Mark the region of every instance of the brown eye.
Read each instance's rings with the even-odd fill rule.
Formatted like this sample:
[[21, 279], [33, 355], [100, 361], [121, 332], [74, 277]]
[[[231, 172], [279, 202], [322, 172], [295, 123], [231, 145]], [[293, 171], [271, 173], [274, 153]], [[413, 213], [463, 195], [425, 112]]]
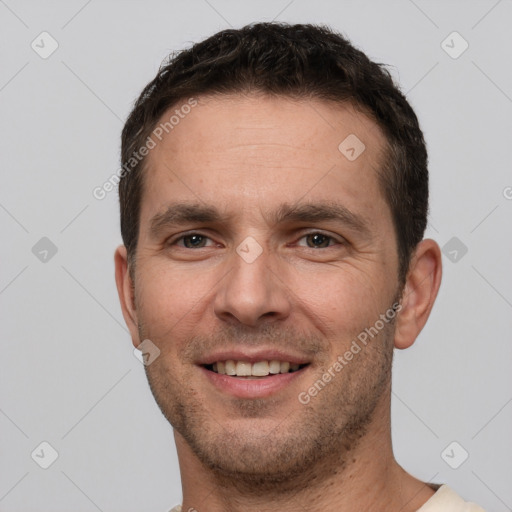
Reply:
[[308, 247], [313, 248], [325, 248], [329, 246], [331, 241], [332, 241], [332, 237], [325, 235], [321, 233], [313, 233], [305, 236], [307, 243]]
[[189, 248], [200, 248], [205, 247], [206, 242], [209, 238], [198, 234], [192, 234], [188, 235], [182, 237], [181, 239], [177, 240], [177, 242], [182, 241], [184, 247]]

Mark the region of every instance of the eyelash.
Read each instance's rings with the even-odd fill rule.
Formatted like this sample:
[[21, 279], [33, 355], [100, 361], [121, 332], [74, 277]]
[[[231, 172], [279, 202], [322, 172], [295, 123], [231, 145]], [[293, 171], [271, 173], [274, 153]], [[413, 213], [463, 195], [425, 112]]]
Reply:
[[[321, 231], [312, 231], [302, 235], [298, 240], [302, 240], [303, 239], [313, 235], [320, 235], [330, 240], [329, 241], [339, 245], [343, 245], [346, 243], [342, 240], [338, 240], [332, 235], [330, 235]], [[168, 245], [171, 246], [177, 245], [177, 243], [189, 237], [198, 236], [211, 240], [211, 238], [205, 235], [200, 232], [189, 232], [169, 242]], [[317, 248], [313, 247], [301, 246], [309, 249], [315, 250], [322, 249], [326, 249], [332, 247], [331, 243], [326, 247], [319, 247]], [[182, 245], [181, 248], [185, 249], [189, 249], [193, 250], [193, 248], [186, 247]], [[198, 247], [198, 249], [203, 249], [208, 247]]]

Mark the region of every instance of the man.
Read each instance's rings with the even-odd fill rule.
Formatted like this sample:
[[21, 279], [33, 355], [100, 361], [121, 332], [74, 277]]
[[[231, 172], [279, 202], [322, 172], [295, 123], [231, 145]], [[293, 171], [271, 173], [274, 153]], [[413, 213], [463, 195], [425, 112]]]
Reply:
[[437, 243], [423, 239], [428, 209], [427, 156], [423, 136], [413, 111], [386, 71], [340, 36], [321, 26], [260, 23], [237, 30], [226, 30], [172, 57], [140, 96], [123, 130], [120, 193], [123, 245], [115, 251], [116, 280], [122, 308], [134, 345], [143, 351], [148, 382], [162, 412], [173, 426], [182, 477], [183, 511], [418, 511], [481, 511], [446, 486], [425, 484], [404, 471], [393, 458], [390, 429], [391, 362], [394, 348], [404, 349], [412, 345], [428, 318], [441, 282], [441, 256]]

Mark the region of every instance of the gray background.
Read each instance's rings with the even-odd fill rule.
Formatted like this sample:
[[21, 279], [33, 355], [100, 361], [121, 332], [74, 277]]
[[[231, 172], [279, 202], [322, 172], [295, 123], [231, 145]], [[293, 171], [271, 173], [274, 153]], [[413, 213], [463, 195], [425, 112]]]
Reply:
[[[118, 225], [118, 200], [116, 190], [99, 202], [91, 193], [118, 169], [120, 131], [133, 101], [171, 49], [180, 49], [219, 30], [261, 20], [326, 23], [344, 33], [375, 60], [388, 64], [419, 115], [429, 147], [432, 201], [429, 234], [445, 247], [443, 285], [430, 321], [413, 348], [396, 354], [392, 411], [394, 448], [400, 464], [421, 479], [452, 485], [462, 495], [496, 512], [512, 510], [512, 392], [511, 359], [512, 306], [511, 237], [512, 199], [511, 147], [512, 121], [512, 1], [496, 1], [276, 1], [242, 2], [221, 0], [167, 1], [0, 1], [0, 124], [1, 158], [0, 221], [3, 242], [0, 247], [1, 372], [0, 377], [0, 511], [167, 511], [182, 498], [172, 430], [156, 407], [123, 321], [114, 284], [113, 250], [121, 241]], [[38, 34], [47, 30], [60, 46], [45, 60], [30, 47], [33, 40], [48, 51], [51, 42]], [[38, 446], [46, 440], [60, 455], [47, 470], [38, 465], [52, 461], [50, 449]], [[465, 43], [457, 36], [445, 39], [456, 30], [470, 47], [455, 59]], [[49, 252], [43, 236], [51, 240], [58, 252]]]

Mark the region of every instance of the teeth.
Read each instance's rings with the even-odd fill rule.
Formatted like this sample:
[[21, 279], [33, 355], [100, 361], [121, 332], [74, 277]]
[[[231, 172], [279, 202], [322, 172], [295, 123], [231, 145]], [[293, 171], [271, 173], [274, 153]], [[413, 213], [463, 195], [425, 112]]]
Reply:
[[280, 362], [276, 360], [272, 360], [269, 364], [269, 373], [272, 374], [276, 374], [280, 373]]
[[234, 361], [232, 360], [227, 360], [225, 363], [225, 373], [232, 376], [236, 375], [236, 366]]
[[274, 375], [279, 373], [283, 374], [299, 370], [300, 366], [299, 364], [295, 364], [284, 361], [273, 360], [269, 361], [259, 361], [255, 363], [251, 363], [246, 361], [240, 361], [229, 360], [225, 361], [219, 361], [211, 365], [214, 372], [231, 376], [246, 377], [264, 377], [270, 374]]
[[252, 375], [251, 370], [251, 364], [247, 362], [239, 361], [236, 364], [236, 375], [239, 376], [250, 376]]
[[263, 361], [255, 363], [252, 366], [252, 376], [267, 376], [269, 373], [269, 363], [266, 361]]

